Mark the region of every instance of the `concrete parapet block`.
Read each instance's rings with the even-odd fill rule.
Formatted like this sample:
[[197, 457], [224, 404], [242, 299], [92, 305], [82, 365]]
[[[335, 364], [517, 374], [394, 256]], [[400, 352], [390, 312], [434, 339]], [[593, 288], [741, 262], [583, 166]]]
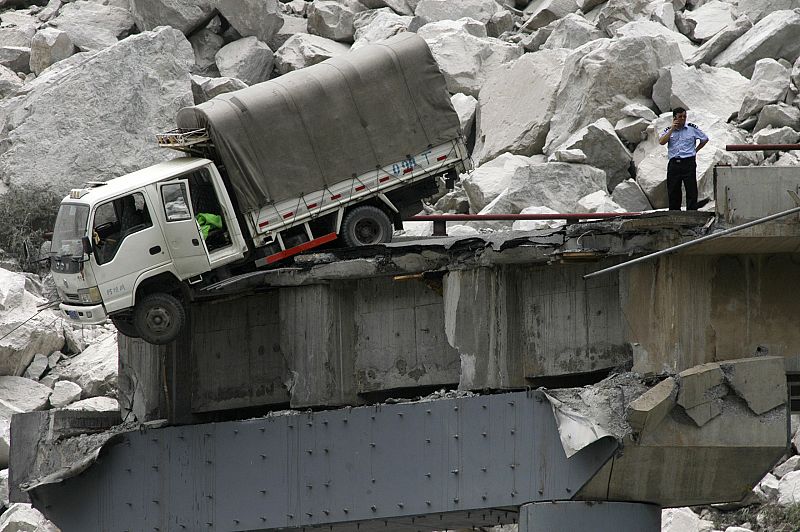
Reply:
[[714, 399], [716, 395], [712, 389], [724, 383], [724, 376], [718, 364], [714, 363], [707, 363], [690, 368], [678, 374], [678, 380], [680, 387], [677, 399], [678, 404], [686, 409], [690, 409], [702, 404], [709, 402]]
[[700, 428], [714, 418], [722, 413], [722, 409], [721, 400], [716, 399], [709, 402], [701, 404], [692, 408], [685, 409], [686, 413]]
[[630, 403], [627, 415], [628, 422], [634, 432], [640, 433], [657, 426], [669, 413], [675, 405], [678, 391], [677, 383], [673, 377], [668, 377]]
[[746, 401], [749, 408], [756, 414], [762, 414], [785, 403], [787, 394], [785, 376], [784, 361], [782, 357], [758, 357], [727, 361], [719, 364], [727, 382], [736, 394]]

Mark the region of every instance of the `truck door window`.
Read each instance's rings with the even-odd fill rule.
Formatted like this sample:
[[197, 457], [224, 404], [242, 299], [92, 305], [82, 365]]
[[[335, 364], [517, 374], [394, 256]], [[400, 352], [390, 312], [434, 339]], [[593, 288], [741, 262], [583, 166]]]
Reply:
[[162, 188], [162, 198], [164, 205], [166, 218], [168, 222], [181, 221], [191, 219], [191, 213], [188, 204], [185, 186], [183, 183], [174, 183], [172, 184], [165, 184]]
[[130, 235], [152, 226], [152, 222], [142, 193], [134, 193], [99, 205], [95, 211], [93, 226], [93, 238], [95, 246], [95, 258], [98, 264], [105, 264], [113, 259], [122, 242]]

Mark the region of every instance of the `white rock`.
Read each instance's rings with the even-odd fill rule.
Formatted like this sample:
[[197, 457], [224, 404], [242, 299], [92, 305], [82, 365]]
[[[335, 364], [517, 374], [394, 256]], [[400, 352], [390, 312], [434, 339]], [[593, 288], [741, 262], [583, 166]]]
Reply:
[[614, 189], [612, 193], [612, 200], [622, 208], [625, 212], [642, 212], [651, 210], [652, 206], [641, 188], [635, 180], [629, 179], [618, 184]]
[[749, 528], [747, 528], [735, 526], [731, 526], [726, 528], [724, 532], [754, 532]]
[[269, 42], [276, 33], [280, 30], [284, 23], [277, 0], [225, 0], [216, 2], [217, 7], [220, 13], [242, 37], [255, 37], [262, 42]]
[[649, 99], [660, 69], [683, 62], [678, 46], [662, 37], [626, 37], [613, 40], [602, 39], [588, 43], [572, 52], [566, 59], [555, 108], [559, 111], [553, 116], [544, 150], [546, 153], [561, 146], [573, 132], [601, 118], [605, 118], [614, 123], [624, 117], [622, 109], [631, 102]]
[[668, 29], [661, 24], [648, 20], [635, 20], [619, 27], [615, 32], [615, 36], [620, 37], [651, 37], [662, 36], [671, 41], [677, 44], [684, 58], [692, 56], [697, 51], [697, 46], [689, 40], [686, 36]]
[[58, 366], [51, 373], [65, 380], [69, 380], [78, 384], [82, 388], [84, 397], [94, 397], [110, 393], [116, 388], [118, 360], [117, 338], [116, 334], [108, 334], [103, 338], [90, 346], [84, 351]]
[[753, 24], [746, 16], [741, 16], [731, 24], [721, 30], [708, 40], [701, 45], [691, 57], [686, 59], [686, 63], [692, 66], [698, 66], [701, 64], [708, 64], [731, 44], [752, 28]]
[[473, 19], [461, 19], [457, 21], [446, 20], [428, 24], [419, 29], [417, 33], [426, 40], [445, 78], [449, 92], [454, 93], [461, 92], [475, 97], [489, 76], [505, 64], [514, 61], [522, 55], [522, 48], [518, 45], [505, 42], [495, 38], [487, 37], [485, 27]]
[[792, 144], [797, 143], [800, 138], [800, 133], [787, 126], [779, 128], [772, 128], [768, 127], [760, 130], [753, 135], [754, 141], [757, 144]]
[[587, 158], [586, 154], [581, 149], [575, 148], [565, 148], [556, 150], [548, 159], [548, 161], [571, 163], [577, 163], [581, 164], [586, 162]]
[[37, 352], [22, 377], [36, 381], [41, 377], [48, 368], [48, 356]]
[[604, 190], [598, 190], [579, 199], [578, 202], [577, 209], [582, 212], [588, 213], [607, 212], [625, 212], [625, 209], [613, 201], [612, 197]]
[[530, 158], [511, 154], [506, 152], [494, 159], [479, 166], [468, 176], [462, 179], [463, 187], [473, 212], [479, 212], [495, 199], [502, 192], [508, 188], [511, 182], [517, 175], [522, 176], [526, 173], [526, 169], [532, 162]]
[[[411, 3], [406, 0], [363, 0], [361, 3], [370, 9], [376, 9], [385, 7], [389, 7], [395, 12], [401, 15], [414, 15], [414, 8]], [[412, 2], [415, 7], [417, 2]]]
[[[283, 20], [283, 25], [269, 41], [265, 41], [272, 50], [276, 51], [290, 38], [294, 35], [302, 33], [307, 35], [308, 29], [307, 18], [291, 16], [285, 16]], [[298, 0], [304, 3], [306, 3], [302, 0]]]
[[568, 51], [559, 49], [541, 51], [524, 55], [513, 63], [497, 70], [488, 78], [480, 92], [478, 100], [476, 143], [473, 154], [479, 164], [494, 158], [500, 153], [507, 152], [524, 155], [541, 153], [555, 110], [555, 101]]
[[790, 71], [774, 59], [768, 58], [756, 62], [750, 82], [744, 96], [739, 112], [739, 119], [742, 120], [759, 112], [764, 106], [782, 101], [785, 97], [789, 89]]
[[523, 30], [528, 31], [532, 31], [545, 26], [574, 12], [578, 9], [576, 0], [533, 0], [524, 11], [528, 14], [528, 18], [523, 26]]
[[710, 0], [695, 10], [686, 12], [684, 19], [689, 23], [691, 30], [689, 37], [696, 41], [706, 41], [734, 22], [733, 11], [735, 7], [731, 3], [719, 0]]
[[662, 509], [661, 532], [710, 532], [714, 529], [713, 522], [702, 519], [689, 508], [672, 508], [663, 510]]
[[798, 57], [793, 66], [791, 73], [791, 80], [794, 86], [794, 88], [800, 90], [800, 57]]
[[401, 236], [408, 237], [422, 237], [431, 236], [433, 232], [433, 222], [423, 222], [407, 221], [403, 223], [403, 231], [397, 233]]
[[800, 108], [783, 103], [769, 105], [765, 105], [759, 114], [758, 120], [753, 131], [756, 132], [766, 127], [771, 127], [778, 128], [786, 126], [790, 127], [796, 130], [800, 130]]
[[51, 369], [55, 367], [58, 363], [58, 362], [64, 358], [64, 354], [60, 351], [56, 351], [52, 353], [52, 354], [48, 356], [48, 368]]
[[606, 32], [610, 37], [614, 35], [616, 29], [629, 22], [636, 20], [649, 18], [647, 11], [649, 0], [608, 0], [599, 10], [597, 17], [597, 24], [598, 28]]
[[79, 0], [64, 5], [57, 16], [50, 23], [60, 30], [66, 32], [75, 47], [83, 51], [92, 50], [97, 50], [114, 45], [120, 39], [130, 35], [135, 25], [134, 19], [130, 12], [124, 9], [84, 0]]
[[780, 10], [790, 10], [800, 7], [800, 1], [796, 0], [738, 0], [738, 2], [733, 2], [736, 6], [736, 11], [741, 15], [747, 16], [754, 24], [772, 12]]
[[77, 401], [64, 407], [65, 410], [73, 410], [88, 411], [101, 412], [120, 411], [118, 400], [110, 397], [100, 396]]
[[577, 4], [580, 9], [583, 13], [588, 13], [597, 7], [601, 5], [608, 0], [577, 0]]
[[236, 78], [250, 85], [268, 80], [273, 68], [273, 53], [265, 43], [261, 42], [255, 37], [247, 37], [230, 43], [221, 48], [215, 57], [216, 63], [221, 75], [227, 77]]
[[456, 93], [451, 98], [451, 102], [459, 117], [461, 128], [465, 135], [469, 135], [470, 132], [474, 123], [477, 107], [477, 101], [474, 97], [460, 93]]
[[[174, 128], [174, 118], [178, 109], [192, 104], [189, 70], [194, 60], [190, 44], [180, 32], [171, 28], [163, 28], [157, 31], [134, 35], [89, 57], [77, 55], [56, 64], [27, 85], [25, 95], [0, 101], [0, 124], [5, 123], [9, 148], [0, 155], [0, 173], [7, 182], [26, 187], [50, 187], [54, 192], [64, 193], [71, 188], [83, 186], [89, 176], [96, 180], [109, 179], [173, 157], [156, 146], [152, 139], [156, 133]], [[70, 129], [68, 134], [52, 124], [63, 124]], [[30, 165], [32, 153], [37, 153], [36, 165]]]
[[391, 12], [380, 10], [371, 20], [368, 24], [362, 25], [358, 24], [359, 15], [366, 12], [362, 12], [357, 15], [354, 23], [356, 28], [354, 36], [355, 41], [351, 48], [353, 50], [357, 49], [366, 44], [386, 39], [399, 33], [407, 31], [408, 27], [412, 20], [412, 17], [406, 16], [401, 16]]
[[571, 13], [557, 20], [552, 28], [549, 36], [542, 47], [546, 49], [562, 48], [571, 49], [577, 48], [588, 42], [606, 37], [606, 35], [589, 22], [582, 16]]
[[0, 417], [9, 420], [14, 413], [26, 412], [30, 412], [44, 409], [52, 390], [48, 387], [26, 378], [13, 376], [0, 376]]
[[[549, 229], [555, 229], [566, 225], [566, 220], [553, 219], [549, 220], [518, 220], [513, 222], [512, 226], [512, 230], [517, 231], [529, 231]], [[519, 214], [540, 214], [545, 215], [560, 214], [546, 206], [533, 206], [524, 208]]]
[[353, 24], [356, 13], [363, 11], [367, 8], [356, 0], [343, 0], [339, 1], [329, 0], [316, 0], [310, 5], [308, 13], [308, 29], [309, 33], [337, 41], [352, 43], [355, 29]]
[[748, 89], [750, 81], [736, 71], [728, 68], [716, 68], [701, 64], [699, 68], [683, 65], [676, 65], [662, 70], [653, 88], [653, 100], [663, 113], [678, 107], [694, 110], [703, 109], [726, 120], [739, 111]]
[[501, 37], [504, 33], [513, 31], [515, 27], [515, 21], [514, 16], [509, 10], [500, 10], [494, 14], [486, 26], [488, 35], [492, 37]]
[[501, 10], [501, 6], [494, 0], [459, 0], [455, 2], [452, 0], [421, 0], [416, 7], [414, 14], [424, 20], [425, 23], [437, 22], [444, 20], [456, 20], [467, 17], [478, 21], [483, 24], [487, 24], [495, 13]]
[[192, 77], [192, 88], [195, 104], [201, 103], [211, 99], [217, 95], [241, 89], [247, 87], [247, 84], [240, 80], [226, 77], [212, 78], [194, 75]]
[[34, 74], [38, 75], [47, 67], [70, 56], [75, 52], [75, 48], [68, 34], [64, 31], [59, 30], [55, 28], [48, 27], [40, 30], [34, 35], [31, 41], [30, 69]]
[[605, 190], [612, 190], [621, 182], [631, 177], [630, 170], [632, 155], [616, 134], [614, 127], [607, 119], [603, 118], [579, 130], [567, 139], [560, 149], [570, 149], [581, 150], [586, 156], [585, 163], [603, 170], [606, 174], [607, 181]]
[[627, 143], [635, 145], [642, 141], [646, 136], [646, 131], [652, 121], [641, 118], [626, 117], [618, 120], [614, 127], [615, 131], [619, 137]]
[[52, 393], [49, 399], [52, 407], [57, 408], [63, 407], [80, 399], [82, 392], [82, 388], [77, 384], [67, 380], [62, 380], [55, 383]]
[[[688, 112], [688, 121], [697, 124], [710, 138], [709, 143], [697, 154], [697, 170], [699, 199], [711, 197], [713, 182], [713, 169], [716, 164], [725, 164], [737, 166], [745, 166], [759, 163], [764, 158], [760, 152], [729, 152], [724, 149], [726, 144], [746, 144], [746, 133], [716, 116], [701, 110]], [[658, 137], [665, 128], [670, 126], [672, 119], [671, 113], [665, 113], [653, 122], [647, 133], [647, 139], [638, 145], [634, 153], [634, 162], [636, 166], [636, 180], [647, 196], [654, 209], [664, 208], [668, 206], [666, 190], [667, 147], [658, 144]]]
[[0, 516], [0, 532], [60, 532], [58, 527], [48, 520], [37, 510], [29, 504], [23, 503], [13, 503], [9, 509]]
[[345, 53], [349, 50], [349, 46], [317, 35], [305, 34], [296, 34], [288, 39], [275, 53], [274, 58], [276, 70], [280, 75], [321, 62], [329, 58]]
[[30, 47], [3, 46], [0, 42], [0, 66], [4, 66], [15, 72], [29, 73], [30, 55]]
[[448, 236], [455, 237], [461, 237], [478, 235], [479, 231], [472, 227], [464, 225], [454, 225], [452, 226], [448, 226], [447, 229]]
[[7, 508], [10, 506], [9, 497], [9, 469], [4, 469], [0, 471], [0, 504], [3, 508]]
[[214, 75], [220, 74], [216, 65], [215, 56], [225, 44], [225, 39], [216, 33], [206, 28], [204, 28], [194, 33], [189, 39], [194, 52], [195, 64], [194, 73]]
[[794, 455], [785, 461], [774, 468], [773, 471], [774, 476], [779, 479], [791, 472], [794, 471], [800, 470], [800, 455]]
[[[137, 27], [142, 31], [155, 29], [157, 27], [166, 25], [173, 27], [186, 34], [195, 29], [212, 14], [217, 5], [216, 0], [196, 0], [189, 2], [182, 0], [130, 0], [130, 10], [136, 22]], [[219, 2], [221, 10], [227, 3], [236, 3], [230, 0], [226, 2]]]
[[622, 112], [625, 117], [641, 118], [648, 121], [656, 120], [657, 116], [653, 110], [641, 103], [634, 102], [623, 107]]
[[670, 30], [677, 32], [678, 30], [675, 23], [676, 17], [675, 6], [671, 0], [655, 0], [646, 8], [651, 12], [650, 19], [661, 24]]
[[0, 42], [7, 46], [29, 47], [30, 45], [31, 39], [37, 30], [35, 25], [20, 28], [15, 26], [0, 26]]
[[23, 82], [15, 72], [8, 68], [0, 64], [0, 99], [1, 99], [17, 91], [21, 87]]
[[9, 463], [11, 439], [10, 434], [10, 418], [0, 417], [0, 467], [7, 468]]
[[780, 480], [778, 486], [778, 492], [777, 503], [783, 506], [800, 503], [800, 471], [793, 471], [785, 474]]
[[788, 10], [780, 10], [768, 15], [735, 41], [712, 61], [712, 65], [732, 68], [750, 78], [756, 61], [764, 58], [785, 59], [793, 63], [800, 55], [800, 11]]

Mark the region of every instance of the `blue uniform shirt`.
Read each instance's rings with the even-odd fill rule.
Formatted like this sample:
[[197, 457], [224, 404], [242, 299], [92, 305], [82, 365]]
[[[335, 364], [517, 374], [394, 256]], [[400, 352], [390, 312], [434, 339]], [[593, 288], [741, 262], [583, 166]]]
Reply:
[[[707, 135], [700, 130], [696, 125], [687, 122], [684, 127], [673, 132], [668, 141], [668, 158], [671, 159], [677, 157], [683, 158], [688, 157], [694, 157], [696, 154], [696, 140], [707, 141], [708, 139]], [[662, 136], [668, 132], [670, 128], [663, 129]]]

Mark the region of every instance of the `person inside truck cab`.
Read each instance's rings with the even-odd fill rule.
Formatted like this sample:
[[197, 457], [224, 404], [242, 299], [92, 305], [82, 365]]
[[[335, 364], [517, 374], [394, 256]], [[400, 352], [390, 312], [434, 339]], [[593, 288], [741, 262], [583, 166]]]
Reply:
[[112, 200], [99, 206], [96, 211], [93, 228], [93, 238], [97, 251], [95, 255], [98, 264], [103, 264], [112, 260], [116, 253], [122, 241], [129, 235], [151, 226], [152, 224], [143, 195], [139, 192]]

